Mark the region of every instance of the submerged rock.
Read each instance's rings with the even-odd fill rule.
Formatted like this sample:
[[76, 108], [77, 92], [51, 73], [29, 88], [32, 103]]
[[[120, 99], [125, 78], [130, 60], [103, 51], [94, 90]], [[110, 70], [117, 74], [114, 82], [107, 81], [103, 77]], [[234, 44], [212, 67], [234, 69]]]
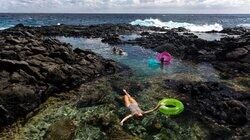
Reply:
[[45, 140], [73, 140], [75, 136], [75, 131], [76, 127], [71, 119], [64, 119], [60, 120], [51, 125], [48, 130], [45, 136], [44, 137]]

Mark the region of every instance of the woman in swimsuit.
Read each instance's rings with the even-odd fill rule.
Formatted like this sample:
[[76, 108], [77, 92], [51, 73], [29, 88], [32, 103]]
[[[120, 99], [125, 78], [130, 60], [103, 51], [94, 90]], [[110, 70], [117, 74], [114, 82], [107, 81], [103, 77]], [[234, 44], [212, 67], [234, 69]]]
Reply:
[[132, 98], [126, 90], [123, 90], [126, 95], [124, 96], [125, 106], [129, 108], [131, 112], [131, 114], [127, 116], [123, 119], [122, 120], [120, 123], [120, 125], [123, 125], [124, 122], [130, 118], [134, 116], [138, 117], [142, 117], [145, 114], [150, 113], [158, 109], [159, 107], [159, 105], [158, 105], [153, 109], [147, 111], [143, 111], [139, 108], [138, 104], [135, 100], [135, 99]]

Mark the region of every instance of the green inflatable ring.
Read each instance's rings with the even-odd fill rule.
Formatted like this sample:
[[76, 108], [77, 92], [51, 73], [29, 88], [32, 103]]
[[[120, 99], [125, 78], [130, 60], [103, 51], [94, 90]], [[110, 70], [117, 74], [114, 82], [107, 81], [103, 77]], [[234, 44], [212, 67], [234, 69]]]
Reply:
[[177, 100], [178, 99], [169, 98], [165, 98], [163, 99], [159, 102], [160, 108], [159, 106], [159, 111], [164, 114], [169, 116], [173, 115], [177, 115], [181, 113], [184, 109], [184, 106], [181, 101]]

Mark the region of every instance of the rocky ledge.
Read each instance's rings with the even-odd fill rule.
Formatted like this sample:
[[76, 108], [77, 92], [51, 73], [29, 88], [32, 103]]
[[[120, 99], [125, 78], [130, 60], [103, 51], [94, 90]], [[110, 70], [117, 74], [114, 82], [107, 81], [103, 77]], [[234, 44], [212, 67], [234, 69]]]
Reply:
[[78, 49], [73, 50], [71, 45], [69, 44], [62, 43], [55, 39], [43, 36], [39, 33], [26, 30], [21, 30], [18, 25], [15, 30], [10, 29], [0, 32], [0, 126], [12, 123], [15, 120], [20, 117], [24, 117], [28, 113], [32, 111], [36, 108], [50, 96], [56, 93], [72, 89], [85, 82], [91, 81], [95, 78], [100, 76], [114, 73], [120, 69], [114, 61], [106, 60], [90, 51]]

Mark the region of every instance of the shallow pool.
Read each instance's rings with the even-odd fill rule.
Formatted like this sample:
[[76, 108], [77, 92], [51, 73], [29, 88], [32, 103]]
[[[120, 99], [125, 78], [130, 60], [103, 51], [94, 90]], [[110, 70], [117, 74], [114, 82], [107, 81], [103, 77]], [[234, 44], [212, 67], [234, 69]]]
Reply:
[[[89, 49], [107, 59], [111, 59], [120, 63], [126, 65], [130, 68], [139, 76], [153, 76], [163, 74], [180, 74], [178, 73], [190, 74], [199, 76], [205, 80], [208, 81], [213, 81], [218, 80], [219, 76], [215, 69], [210, 64], [206, 63], [195, 65], [191, 63], [185, 62], [178, 59], [174, 58], [171, 64], [166, 66], [165, 65], [163, 69], [161, 68], [153, 68], [148, 65], [148, 60], [152, 58], [154, 59], [157, 53], [153, 51], [150, 49], [146, 49], [142, 47], [138, 46], [128, 45], [119, 45], [116, 47], [122, 48], [126, 53], [127, 54], [122, 56], [120, 55], [115, 54], [111, 51], [113, 46], [101, 42], [101, 39], [97, 38], [93, 39], [84, 38], [62, 37], [58, 37], [56, 38], [63, 42], [70, 43], [74, 48]], [[131, 38], [130, 36], [126, 37], [126, 36], [122, 38]]]

